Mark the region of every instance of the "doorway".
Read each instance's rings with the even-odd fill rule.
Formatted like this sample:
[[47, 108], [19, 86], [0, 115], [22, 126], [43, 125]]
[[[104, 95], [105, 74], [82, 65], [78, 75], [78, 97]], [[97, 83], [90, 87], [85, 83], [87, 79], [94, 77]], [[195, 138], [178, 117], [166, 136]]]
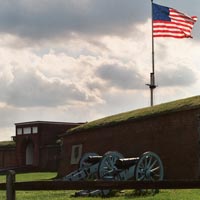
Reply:
[[25, 161], [26, 165], [33, 165], [34, 155], [34, 146], [32, 142], [28, 143], [28, 144], [26, 148], [26, 163]]

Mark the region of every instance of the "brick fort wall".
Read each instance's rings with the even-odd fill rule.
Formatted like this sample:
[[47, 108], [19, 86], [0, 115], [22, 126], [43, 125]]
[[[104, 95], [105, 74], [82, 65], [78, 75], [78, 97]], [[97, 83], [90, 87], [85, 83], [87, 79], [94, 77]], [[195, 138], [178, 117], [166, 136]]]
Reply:
[[63, 143], [61, 151], [61, 160], [58, 172], [59, 176], [63, 176], [78, 168], [77, 164], [71, 164], [72, 145], [82, 145], [82, 154], [89, 152], [94, 152], [102, 155], [108, 151], [118, 151], [126, 157], [136, 157], [147, 151], [152, 151], [158, 154], [163, 162], [165, 174], [165, 179], [195, 179], [199, 178], [199, 129], [200, 125], [199, 120], [200, 109], [193, 109], [195, 110], [182, 111], [156, 116], [150, 118], [131, 121], [108, 127], [98, 128], [91, 130], [79, 132], [69, 135], [63, 136]]

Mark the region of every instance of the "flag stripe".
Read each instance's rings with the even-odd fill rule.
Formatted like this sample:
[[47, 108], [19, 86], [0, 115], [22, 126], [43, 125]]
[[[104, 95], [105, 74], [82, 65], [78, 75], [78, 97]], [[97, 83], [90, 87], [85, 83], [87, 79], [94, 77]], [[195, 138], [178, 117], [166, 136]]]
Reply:
[[[173, 33], [184, 33], [178, 29], [174, 29], [164, 28], [157, 28], [157, 32], [169, 32], [169, 31]], [[185, 32], [188, 33], [188, 36], [190, 32]]]
[[192, 28], [191, 26], [183, 25], [179, 23], [173, 22], [168, 23], [164, 23], [161, 21], [154, 23], [154, 28], [159, 27], [167, 27], [171, 28], [172, 27], [176, 27], [181, 29], [190, 30], [191, 32]]
[[172, 18], [171, 23], [178, 25], [176, 26], [180, 25], [183, 25], [185, 27], [190, 27], [192, 29], [193, 28], [193, 24], [187, 23], [183, 21], [184, 22], [180, 21], [178, 21], [173, 19]]
[[154, 29], [155, 32], [163, 29], [170, 31], [176, 29], [174, 30], [179, 30], [179, 31], [184, 33], [188, 35], [192, 34], [191, 33], [191, 30], [193, 29], [190, 28], [178, 25], [175, 24], [174, 27], [172, 23], [169, 27], [169, 24], [168, 26], [164, 24], [165, 25], [160, 25], [156, 26], [155, 24]]
[[195, 22], [197, 21], [197, 17], [193, 16], [191, 17], [172, 8], [170, 8], [159, 5], [153, 3], [153, 37], [165, 37], [184, 38], [188, 38], [192, 37], [191, 32]]
[[172, 27], [167, 26], [169, 27], [157, 26], [155, 28], [154, 26], [154, 31], [162, 31], [163, 30], [168, 31], [166, 30], [171, 31], [176, 31], [174, 30], [181, 32], [185, 32], [189, 34], [190, 34], [191, 31], [186, 29], [179, 29], [181, 28], [170, 26]]
[[195, 16], [191, 16], [191, 17], [178, 11], [174, 9], [170, 9], [170, 11], [171, 15], [182, 16], [184, 18], [186, 18], [195, 22], [197, 21], [197, 17]]
[[[158, 32], [160, 33], [156, 33], [155, 36], [158, 37], [170, 37], [177, 38], [175, 37], [180, 38], [186, 38], [185, 34], [181, 33], [182, 32], [177, 33], [176, 31], [176, 33], [170, 32]], [[187, 37], [190, 38], [190, 36]]]

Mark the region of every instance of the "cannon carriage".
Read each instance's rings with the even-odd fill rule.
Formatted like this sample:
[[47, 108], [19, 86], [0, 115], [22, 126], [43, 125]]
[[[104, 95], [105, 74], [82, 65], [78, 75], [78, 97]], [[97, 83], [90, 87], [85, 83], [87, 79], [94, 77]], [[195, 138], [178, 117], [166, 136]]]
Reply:
[[[140, 157], [126, 158], [120, 153], [115, 151], [105, 153], [102, 157], [95, 153], [90, 153], [84, 154], [80, 160], [79, 169], [69, 174], [62, 179], [68, 181], [75, 181], [91, 179], [96, 179], [110, 181], [136, 180], [137, 181], [158, 181], [163, 180], [164, 175], [164, 171], [162, 162], [158, 155], [152, 152], [147, 152], [143, 153]], [[101, 195], [105, 196], [109, 194], [111, 190], [98, 190], [92, 191], [88, 190], [84, 190], [76, 193], [77, 196], [92, 196]]]
[[139, 181], [148, 181], [146, 180], [155, 181], [162, 180], [164, 175], [163, 165], [158, 155], [152, 152], [145, 152], [139, 157], [127, 158], [123, 158], [123, 156], [120, 158], [114, 161], [112, 157], [109, 155], [105, 154], [103, 158], [101, 159], [98, 172], [99, 178], [103, 178], [105, 180], [128, 180], [133, 179]]
[[[100, 178], [98, 175], [99, 168], [99, 164], [100, 164], [102, 158], [104, 158], [105, 157], [92, 152], [88, 153], [85, 153], [81, 158], [79, 162], [79, 167], [78, 169], [63, 177], [62, 180], [67, 181], [77, 181], [91, 179], [95, 179]], [[119, 159], [121, 156], [122, 155], [117, 152], [109, 152], [105, 154], [113, 159], [113, 161]]]

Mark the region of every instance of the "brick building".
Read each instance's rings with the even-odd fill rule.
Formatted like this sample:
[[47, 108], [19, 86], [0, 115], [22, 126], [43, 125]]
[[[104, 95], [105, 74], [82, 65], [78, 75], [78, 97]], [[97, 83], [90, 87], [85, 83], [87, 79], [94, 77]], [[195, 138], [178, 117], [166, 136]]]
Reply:
[[163, 162], [165, 174], [165, 179], [198, 179], [200, 176], [200, 96], [192, 97], [193, 98], [184, 99], [147, 108], [137, 110], [108, 117], [95, 121], [91, 122], [70, 130], [62, 135], [61, 161], [59, 167], [59, 175], [62, 176], [77, 168], [78, 161], [83, 154], [87, 152], [94, 152], [102, 155], [108, 151], [117, 151], [121, 153], [126, 157], [138, 156], [147, 151], [152, 151], [158, 154]]
[[36, 121], [30, 122], [16, 123], [16, 135], [13, 142], [6, 143], [6, 142], [0, 143], [0, 168], [12, 167], [33, 166], [41, 170], [54, 170], [58, 169], [58, 175], [63, 176], [77, 168], [80, 159], [83, 154], [89, 152], [94, 152], [102, 155], [108, 151], [118, 151], [126, 157], [138, 156], [147, 151], [152, 151], [158, 154], [163, 162], [165, 174], [165, 179], [199, 179], [200, 175], [200, 96], [198, 96], [150, 107], [136, 110], [108, 117], [84, 124], [78, 123], [52, 122]]
[[16, 166], [16, 143], [14, 141], [11, 141], [7, 142], [0, 142], [0, 169], [7, 167], [14, 166]]
[[65, 132], [69, 129], [77, 126], [81, 124], [81, 123], [52, 122], [43, 121], [34, 121], [30, 122], [17, 123], [15, 124], [16, 128], [16, 136], [13, 138], [15, 142], [10, 142], [6, 144], [5, 142], [0, 144], [0, 168], [14, 167], [31, 166], [39, 170], [53, 170], [51, 171], [57, 170], [58, 165], [60, 157], [60, 144], [59, 135]]

